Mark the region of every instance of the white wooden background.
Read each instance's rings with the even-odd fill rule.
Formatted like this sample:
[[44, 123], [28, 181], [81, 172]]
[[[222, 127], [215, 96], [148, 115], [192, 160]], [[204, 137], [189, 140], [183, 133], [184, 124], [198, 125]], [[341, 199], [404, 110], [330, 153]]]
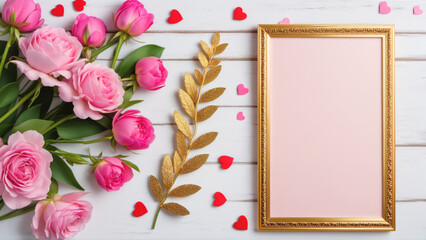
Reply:
[[[148, 32], [140, 36], [138, 40], [166, 47], [163, 58], [169, 71], [166, 87], [156, 92], [139, 91], [137, 97], [146, 100], [136, 107], [154, 123], [157, 137], [151, 148], [129, 158], [140, 166], [142, 173], [138, 174], [118, 192], [108, 193], [98, 187], [94, 178], [87, 167], [76, 167], [76, 175], [90, 194], [85, 198], [94, 204], [93, 216], [86, 229], [77, 235], [76, 239], [358, 239], [426, 239], [426, 30], [426, 14], [417, 17], [412, 14], [412, 7], [418, 4], [426, 11], [426, 1], [398, 0], [387, 0], [392, 12], [388, 15], [378, 15], [379, 0], [335, 0], [331, 1], [311, 0], [288, 1], [280, 0], [203, 0], [144, 0], [145, 7], [155, 15], [155, 23]], [[256, 32], [257, 24], [277, 23], [285, 17], [290, 17], [291, 23], [310, 24], [396, 24], [396, 32], [396, 205], [397, 232], [256, 232], [257, 213], [256, 138], [256, 93], [257, 71], [256, 61], [257, 47]], [[212, 119], [200, 125], [201, 132], [218, 131], [219, 135], [215, 143], [204, 150], [212, 155], [207, 164], [195, 173], [179, 177], [177, 184], [194, 183], [204, 187], [195, 195], [178, 201], [191, 210], [191, 215], [177, 218], [161, 211], [156, 230], [150, 230], [156, 205], [148, 188], [148, 178], [150, 174], [159, 175], [159, 167], [163, 154], [172, 152], [175, 127], [172, 120], [172, 111], [178, 109], [176, 89], [182, 86], [182, 77], [186, 71], [192, 71], [197, 65], [195, 60], [199, 40], [209, 41], [215, 31], [221, 32], [223, 42], [229, 42], [229, 48], [221, 57], [223, 61], [223, 71], [219, 79], [208, 87], [224, 86], [228, 89], [223, 96], [214, 103], [221, 106]], [[39, 0], [47, 24], [70, 28], [78, 13], [73, 10], [71, 0]], [[30, 227], [32, 213], [0, 223], [0, 239], [33, 239]], [[104, 18], [110, 32], [114, 32], [111, 16], [124, 0], [88, 0], [84, 13]], [[133, 206], [138, 200], [144, 202], [150, 212], [139, 218], [131, 217]], [[231, 227], [240, 215], [245, 215], [249, 222], [249, 231], [236, 231]], [[172, 26], [166, 22], [171, 9], [178, 9], [185, 20]], [[223, 171], [217, 161], [220, 155], [234, 156], [234, 163], [230, 169]], [[212, 206], [213, 194], [220, 190], [229, 200], [226, 204], [218, 208]], [[232, 21], [233, 8], [241, 6], [249, 17], [244, 21]], [[50, 11], [58, 2], [65, 6], [65, 16], [61, 18], [50, 16]], [[249, 95], [240, 96], [236, 95], [236, 87], [240, 82], [250, 89]], [[102, 151], [112, 154], [107, 144], [91, 145], [91, 152]], [[140, 43], [130, 42], [123, 48], [122, 57]], [[63, 147], [70, 150], [87, 151], [88, 147], [67, 145]], [[108, 64], [112, 50], [100, 56], [102, 64]], [[236, 115], [241, 110], [247, 119], [237, 122]], [[70, 192], [72, 188], [62, 187], [62, 192]]]

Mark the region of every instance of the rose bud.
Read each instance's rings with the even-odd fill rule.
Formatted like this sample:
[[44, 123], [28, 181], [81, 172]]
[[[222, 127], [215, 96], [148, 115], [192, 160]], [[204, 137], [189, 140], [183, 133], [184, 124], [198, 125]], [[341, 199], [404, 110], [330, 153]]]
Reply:
[[73, 237], [80, 231], [84, 229], [85, 225], [90, 219], [93, 208], [90, 203], [79, 199], [87, 193], [81, 192], [76, 192], [74, 193], [70, 193], [62, 196], [58, 195], [53, 196], [52, 199], [48, 199], [38, 202], [35, 209], [35, 213], [33, 217], [31, 226], [34, 236], [38, 239], [42, 238], [43, 239], [49, 238], [53, 240], [64, 239], [68, 239]]
[[101, 46], [104, 42], [106, 35], [106, 30], [107, 32], [106, 26], [102, 20], [98, 18], [94, 17], [81, 13], [77, 17], [73, 25], [72, 30], [72, 35], [78, 38], [78, 39], [83, 46], [96, 47]]
[[153, 23], [154, 16], [145, 9], [143, 4], [136, 0], [127, 0], [121, 5], [116, 14], [114, 18], [114, 23], [117, 28], [122, 31], [132, 36], [138, 36], [145, 32]]
[[155, 138], [154, 129], [150, 120], [140, 115], [140, 111], [136, 110], [130, 110], [125, 112], [120, 116], [121, 111], [118, 111], [115, 115], [112, 124], [113, 129], [112, 130], [114, 137], [115, 141], [119, 144], [131, 150], [136, 150], [147, 149], [152, 142], [153, 142]]
[[133, 173], [131, 168], [124, 163], [123, 163], [121, 159], [113, 157], [107, 157], [97, 164], [94, 171], [94, 174], [99, 185], [107, 191], [116, 191], [120, 189], [126, 182], [130, 181], [133, 177]]
[[51, 175], [50, 163], [53, 159], [51, 154], [43, 148], [45, 142], [42, 135], [35, 131], [31, 130], [23, 133], [17, 132], [9, 136], [8, 145], [3, 145], [0, 149], [0, 193], [6, 206], [12, 209], [19, 209], [29, 205], [34, 200], [40, 200], [46, 198], [51, 182]]
[[41, 19], [41, 9], [39, 4], [37, 4], [32, 0], [8, 0], [3, 4], [2, 17], [3, 21], [8, 24], [17, 27], [20, 32], [29, 32], [33, 31], [38, 28], [44, 23], [44, 19]]
[[146, 57], [148, 58], [143, 58], [138, 61], [135, 68], [136, 79], [139, 85], [144, 88], [150, 90], [157, 90], [165, 86], [165, 82], [168, 75], [167, 69], [163, 66], [163, 62], [159, 58], [155, 57]]

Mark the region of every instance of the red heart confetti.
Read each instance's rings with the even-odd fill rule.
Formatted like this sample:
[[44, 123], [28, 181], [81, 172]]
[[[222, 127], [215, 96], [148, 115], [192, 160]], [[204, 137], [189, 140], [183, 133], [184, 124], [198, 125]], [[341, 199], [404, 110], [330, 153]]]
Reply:
[[135, 208], [133, 212], [132, 211], [133, 216], [137, 217], [141, 217], [142, 216], [148, 212], [146, 207], [145, 206], [142, 202], [138, 202], [135, 204]]
[[229, 156], [224, 155], [220, 157], [219, 158], [219, 162], [223, 164], [221, 166], [222, 168], [223, 169], [227, 169], [232, 165], [233, 161], [234, 158]]
[[84, 0], [74, 0], [73, 3], [73, 5], [76, 11], [80, 11], [79, 12], [84, 10], [84, 5], [85, 7], [86, 3]]
[[55, 16], [60, 17], [64, 16], [64, 9], [63, 5], [59, 4], [58, 4], [55, 8], [51, 10], [51, 14]]
[[213, 205], [217, 207], [222, 206], [227, 200], [225, 196], [220, 192], [216, 192], [214, 195], [215, 201], [214, 199]]
[[247, 17], [247, 15], [244, 11], [243, 13], [243, 9], [241, 7], [237, 7], [236, 9], [235, 7], [233, 19], [235, 20], [239, 20], [241, 21], [246, 19]]
[[173, 9], [170, 13], [170, 18], [169, 16], [168, 21], [170, 24], [174, 24], [178, 23], [183, 20], [183, 18], [179, 11], [175, 9]]
[[247, 230], [248, 228], [248, 223], [247, 218], [243, 215], [241, 215], [238, 219], [238, 221], [233, 224], [234, 229], [239, 230]]

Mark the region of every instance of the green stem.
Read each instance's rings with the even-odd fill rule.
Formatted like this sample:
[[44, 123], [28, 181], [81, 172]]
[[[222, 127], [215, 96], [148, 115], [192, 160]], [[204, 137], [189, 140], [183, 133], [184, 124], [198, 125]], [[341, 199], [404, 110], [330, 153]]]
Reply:
[[15, 217], [32, 211], [35, 209], [35, 203], [24, 208], [15, 210], [1, 216], [0, 217], [0, 221], [1, 221]]
[[107, 140], [110, 140], [114, 137], [111, 135], [107, 135], [107, 136], [97, 139], [87, 141], [71, 140], [46, 140], [46, 144], [57, 143], [75, 143], [86, 144], [90, 144]]
[[60, 120], [53, 124], [43, 132], [41, 134], [43, 135], [47, 133], [51, 130], [58, 126], [67, 120], [75, 116], [75, 114], [71, 114], [66, 117]]
[[127, 37], [127, 35], [125, 34], [121, 34], [119, 38], [118, 43], [114, 52], [114, 54], [111, 66], [112, 69], [115, 69], [115, 67], [119, 54], [120, 51], [123, 44]]
[[157, 220], [161, 209], [161, 207], [159, 207], [156, 212], [155, 214], [154, 221], [152, 226], [152, 230], [154, 230], [156, 225]]
[[0, 123], [1, 123], [5, 120], [13, 113], [18, 109], [20, 105], [21, 105], [27, 100], [36, 92], [36, 88], [35, 88], [26, 95], [12, 108], [5, 114], [0, 118]]
[[11, 26], [9, 34], [9, 38], [7, 42], [1, 59], [0, 66], [0, 78], [4, 67], [4, 66], [7, 56], [9, 50], [12, 44], [12, 42], [14, 39], [15, 33], [14, 35], [15, 27], [13, 26]]
[[103, 52], [109, 48], [114, 45], [118, 42], [117, 38], [116, 40], [114, 40], [100, 48], [93, 52], [92, 53], [90, 58], [90, 62], [94, 62], [92, 61], [96, 60], [96, 57]]

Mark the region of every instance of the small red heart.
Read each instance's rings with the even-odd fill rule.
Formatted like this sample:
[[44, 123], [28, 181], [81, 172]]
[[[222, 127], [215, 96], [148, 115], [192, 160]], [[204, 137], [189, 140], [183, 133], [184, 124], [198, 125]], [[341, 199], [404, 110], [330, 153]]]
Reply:
[[225, 196], [220, 192], [216, 192], [214, 195], [215, 199], [213, 203], [214, 206], [218, 207], [223, 205], [227, 200]]
[[84, 0], [74, 0], [73, 3], [73, 5], [76, 11], [80, 11], [79, 12], [84, 10], [84, 5], [85, 7], [86, 3]]
[[168, 18], [168, 22], [171, 24], [175, 24], [183, 20], [183, 18], [179, 11], [175, 9], [173, 9], [170, 13], [170, 17]]
[[241, 7], [237, 7], [236, 9], [235, 7], [234, 14], [234, 20], [245, 20], [247, 18], [247, 14], [244, 12], [243, 11]]
[[222, 168], [223, 169], [227, 169], [232, 165], [233, 161], [234, 158], [229, 156], [224, 155], [224, 156], [219, 157], [219, 162], [223, 164], [221, 166]]
[[135, 208], [133, 212], [131, 213], [136, 217], [140, 217], [147, 213], [148, 212], [146, 207], [145, 206], [142, 202], [138, 202], [135, 204]]
[[55, 16], [60, 17], [64, 16], [64, 9], [63, 5], [59, 4], [58, 4], [55, 8], [51, 10], [51, 14]]
[[248, 223], [247, 218], [243, 215], [241, 215], [238, 219], [238, 221], [233, 224], [234, 229], [239, 230], [247, 230], [248, 228]]

